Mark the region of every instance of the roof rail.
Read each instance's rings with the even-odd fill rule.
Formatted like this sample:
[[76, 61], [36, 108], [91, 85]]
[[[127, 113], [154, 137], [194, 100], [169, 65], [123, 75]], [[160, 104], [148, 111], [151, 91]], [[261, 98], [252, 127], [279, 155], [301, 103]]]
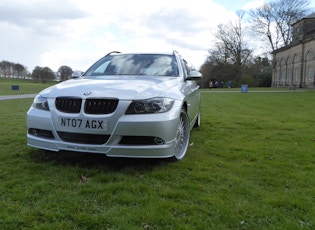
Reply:
[[117, 54], [122, 52], [119, 51], [114, 51], [110, 52], [104, 56], [108, 56], [112, 54]]

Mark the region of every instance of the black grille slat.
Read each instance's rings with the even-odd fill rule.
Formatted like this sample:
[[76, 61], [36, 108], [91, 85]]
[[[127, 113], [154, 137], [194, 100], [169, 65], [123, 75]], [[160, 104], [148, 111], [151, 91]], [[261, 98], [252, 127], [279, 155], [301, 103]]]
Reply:
[[66, 142], [82, 144], [101, 145], [106, 143], [108, 140], [110, 136], [108, 135], [90, 134], [75, 133], [65, 132], [58, 132], [59, 137], [64, 141]]
[[[94, 115], [108, 114], [113, 113], [116, 109], [118, 105], [118, 99], [101, 99], [89, 98], [91, 99], [86, 99], [84, 107], [84, 112], [87, 114], [96, 114]], [[57, 110], [66, 113], [80, 113], [82, 104], [82, 99], [80, 98], [68, 97], [57, 97], [55, 103], [55, 107], [56, 105]]]
[[123, 136], [119, 144], [126, 145], [155, 145], [154, 137], [148, 136]]
[[108, 114], [112, 113], [116, 110], [118, 103], [118, 99], [87, 99], [85, 103], [85, 105], [84, 112], [88, 114]]
[[67, 113], [80, 113], [82, 103], [82, 99], [78, 98], [64, 97], [57, 97], [55, 103], [56, 107], [59, 111]]

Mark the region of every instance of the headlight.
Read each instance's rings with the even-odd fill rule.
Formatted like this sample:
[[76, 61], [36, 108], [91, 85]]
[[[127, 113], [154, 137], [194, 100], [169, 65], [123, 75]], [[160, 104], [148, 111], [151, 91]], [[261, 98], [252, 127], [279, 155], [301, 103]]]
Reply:
[[48, 101], [47, 98], [40, 96], [42, 95], [37, 95], [34, 100], [33, 105], [33, 107], [37, 109], [49, 111]]
[[174, 103], [174, 100], [166, 98], [155, 98], [151, 99], [145, 100], [134, 101], [131, 103], [126, 112], [126, 114], [144, 114], [161, 113], [169, 111]]

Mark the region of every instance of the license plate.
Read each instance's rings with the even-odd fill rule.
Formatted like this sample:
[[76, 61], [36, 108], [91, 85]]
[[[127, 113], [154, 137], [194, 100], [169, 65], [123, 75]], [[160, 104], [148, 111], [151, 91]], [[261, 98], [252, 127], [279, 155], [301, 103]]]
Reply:
[[107, 130], [107, 121], [105, 120], [93, 119], [89, 119], [71, 118], [60, 118], [60, 124], [62, 127], [77, 128], [87, 129], [102, 130]]

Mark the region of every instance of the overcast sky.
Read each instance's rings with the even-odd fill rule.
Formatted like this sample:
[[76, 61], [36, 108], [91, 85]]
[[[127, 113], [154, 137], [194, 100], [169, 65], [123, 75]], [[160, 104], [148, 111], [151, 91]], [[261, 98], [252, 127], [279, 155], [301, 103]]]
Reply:
[[247, 9], [262, 4], [263, 0], [195, 0], [191, 1], [167, 0], [160, 0], [156, 1], [146, 0], [31, 0], [24, 1], [17, 0], [0, 0], [0, 61], [4, 60], [22, 64], [31, 72], [35, 66], [48, 67], [55, 71], [62, 65], [66, 65], [75, 70], [85, 71], [90, 65], [109, 52], [115, 50], [123, 52], [152, 51], [170, 52], [176, 50], [186, 58], [190, 64], [197, 68], [204, 62], [208, 49], [212, 46], [214, 34], [218, 24], [227, 22], [234, 19], [236, 10]]

